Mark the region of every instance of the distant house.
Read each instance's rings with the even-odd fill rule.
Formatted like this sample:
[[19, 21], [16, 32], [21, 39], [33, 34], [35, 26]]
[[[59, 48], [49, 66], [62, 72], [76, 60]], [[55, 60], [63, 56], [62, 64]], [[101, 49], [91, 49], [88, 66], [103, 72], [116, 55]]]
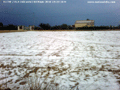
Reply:
[[87, 26], [87, 27], [94, 26], [94, 20], [77, 20], [75, 23], [75, 28]]
[[18, 30], [24, 30], [24, 26], [20, 25], [19, 27], [18, 25]]
[[34, 30], [34, 25], [31, 25], [30, 28], [30, 30]]
[[22, 26], [18, 26], [18, 30], [34, 30], [34, 25], [31, 26], [31, 25], [28, 27], [24, 26], [20, 25]]

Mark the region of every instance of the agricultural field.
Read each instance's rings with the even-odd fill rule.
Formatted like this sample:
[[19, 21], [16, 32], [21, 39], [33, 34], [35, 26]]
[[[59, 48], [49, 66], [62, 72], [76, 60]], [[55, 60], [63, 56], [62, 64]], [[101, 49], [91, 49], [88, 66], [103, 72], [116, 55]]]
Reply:
[[120, 31], [29, 31], [25, 32], [16, 32], [4, 33], [0, 33], [0, 88], [5, 88], [9, 87], [12, 90], [30, 90], [30, 88], [34, 90], [38, 90], [36, 88], [40, 90], [44, 89], [45, 90], [120, 90]]

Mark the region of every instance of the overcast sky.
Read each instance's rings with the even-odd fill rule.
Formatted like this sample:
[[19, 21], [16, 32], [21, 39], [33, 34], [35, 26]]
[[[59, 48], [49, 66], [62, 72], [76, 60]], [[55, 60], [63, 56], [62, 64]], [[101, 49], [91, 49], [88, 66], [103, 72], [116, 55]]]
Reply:
[[[51, 26], [56, 25], [60, 25], [64, 23], [69, 25], [73, 25], [74, 24], [76, 20], [87, 20], [85, 19], [95, 20], [95, 24], [96, 26], [105, 25], [113, 25], [118, 26], [116, 25], [120, 24], [120, 0], [107, 0], [110, 1], [115, 1], [115, 3], [86, 3], [89, 1], [96, 1], [94, 0], [62, 0], [67, 2], [65, 3], [22, 3], [3, 3], [3, 1], [9, 1], [7, 0], [0, 0], [0, 22], [1, 22], [5, 25], [11, 24], [18, 25], [23, 25], [27, 26], [32, 25], [38, 26], [41, 23], [49, 23]], [[63, 1], [61, 0], [47, 0], [50, 1]], [[34, 0], [23, 0], [26, 1], [36, 1]], [[38, 1], [46, 1], [44, 0], [35, 0]], [[106, 1], [104, 0], [95, 0], [98, 1]], [[11, 0], [11, 1], [15, 1], [16, 0]], [[20, 0], [17, 0], [18, 1]]]

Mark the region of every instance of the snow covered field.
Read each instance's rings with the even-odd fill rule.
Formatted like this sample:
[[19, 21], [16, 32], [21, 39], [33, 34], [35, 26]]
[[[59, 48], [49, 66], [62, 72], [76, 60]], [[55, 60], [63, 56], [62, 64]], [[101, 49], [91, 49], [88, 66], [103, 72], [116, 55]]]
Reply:
[[[31, 82], [42, 82], [43, 86], [47, 83], [48, 83], [52, 84], [61, 88], [62, 86], [62, 90], [76, 89], [77, 88], [80, 90], [120, 90], [120, 31], [69, 31], [61, 31], [49, 32], [30, 31], [26, 32], [20, 32], [4, 33], [0, 33], [0, 86], [1, 88], [5, 87], [9, 87], [13, 90], [21, 90], [29, 86]], [[36, 77], [38, 79], [35, 81]]]

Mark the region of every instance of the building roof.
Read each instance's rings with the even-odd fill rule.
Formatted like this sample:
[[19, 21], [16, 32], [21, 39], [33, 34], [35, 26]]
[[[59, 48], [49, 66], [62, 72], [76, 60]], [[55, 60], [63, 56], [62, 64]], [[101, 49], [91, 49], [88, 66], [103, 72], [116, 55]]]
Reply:
[[95, 21], [93, 20], [78, 20], [74, 23], [77, 24], [87, 23], [91, 23]]

